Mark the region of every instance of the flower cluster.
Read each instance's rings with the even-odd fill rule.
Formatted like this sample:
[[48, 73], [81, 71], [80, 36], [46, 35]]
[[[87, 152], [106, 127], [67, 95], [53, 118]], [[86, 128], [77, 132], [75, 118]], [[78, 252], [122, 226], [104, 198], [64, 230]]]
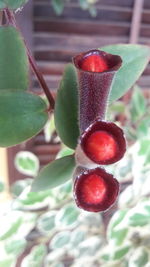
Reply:
[[76, 157], [77, 167], [74, 176], [74, 196], [76, 203], [79, 207], [88, 211], [99, 212], [108, 209], [116, 200], [119, 190], [119, 183], [112, 175], [106, 172], [102, 166], [114, 163], [120, 160], [123, 156], [126, 150], [126, 144], [123, 132], [115, 123], [105, 121], [105, 116], [108, 98], [114, 77], [118, 69], [120, 68], [122, 61], [120, 57], [116, 55], [112, 55], [99, 50], [92, 50], [85, 53], [82, 53], [74, 57], [73, 61], [78, 73], [79, 103], [79, 116], [80, 136], [78, 145], [76, 149]]

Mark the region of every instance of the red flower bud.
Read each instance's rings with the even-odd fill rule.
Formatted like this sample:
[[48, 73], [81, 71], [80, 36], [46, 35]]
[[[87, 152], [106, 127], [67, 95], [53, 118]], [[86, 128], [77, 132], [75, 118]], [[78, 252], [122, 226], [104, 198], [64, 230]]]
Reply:
[[106, 110], [107, 102], [113, 79], [116, 72], [120, 67], [122, 62], [121, 58], [119, 56], [106, 53], [104, 51], [96, 50], [92, 50], [87, 52], [79, 54], [72, 59], [78, 72], [79, 86], [79, 119], [80, 129], [81, 133], [85, 131], [87, 127], [91, 125], [96, 118], [104, 119]]
[[111, 164], [116, 162], [122, 158], [126, 150], [126, 144], [124, 136], [122, 129], [115, 124], [111, 122], [107, 122], [99, 120], [96, 120], [92, 125], [87, 128], [85, 132], [81, 135], [80, 140], [80, 144], [82, 149], [88, 158], [92, 160], [95, 163], [104, 165]]
[[84, 168], [82, 172], [80, 169], [80, 174], [75, 178], [74, 187], [74, 196], [77, 206], [87, 211], [97, 212], [104, 211], [111, 207], [114, 203], [115, 202], [118, 195], [119, 189], [119, 184], [117, 180], [113, 178], [113, 176], [105, 171], [104, 169], [100, 168], [95, 168], [97, 169], [85, 170]]

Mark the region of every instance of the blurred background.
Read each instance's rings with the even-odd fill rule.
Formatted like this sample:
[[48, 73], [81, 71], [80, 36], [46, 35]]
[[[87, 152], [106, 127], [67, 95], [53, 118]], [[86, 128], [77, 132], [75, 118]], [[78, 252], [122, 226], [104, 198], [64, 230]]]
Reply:
[[[1, 229], [0, 240], [0, 267], [11, 266], [36, 267], [78, 267], [82, 266], [95, 267], [100, 266], [109, 267], [122, 267], [126, 266], [133, 267], [150, 267], [150, 169], [150, 64], [134, 87], [121, 99], [110, 106], [108, 110], [107, 118], [117, 122], [123, 128], [127, 136], [128, 150], [125, 157], [118, 163], [108, 168], [121, 183], [121, 192], [117, 205], [103, 214], [89, 214], [76, 208], [73, 202], [70, 182], [54, 190], [37, 193], [30, 193], [30, 184], [40, 168], [57, 157], [70, 153], [69, 149], [61, 144], [55, 130], [53, 115], [41, 133], [31, 140], [27, 142], [9, 149], [0, 149], [0, 208], [2, 216], [0, 224]], [[38, 65], [55, 97], [66, 62], [71, 62], [72, 56], [82, 51], [107, 45], [120, 43], [145, 44], [150, 45], [150, 0], [144, 0], [58, 0], [30, 0], [23, 10], [16, 14], [17, 20], [34, 55]], [[31, 72], [31, 80], [30, 89], [39, 94], [43, 93], [35, 77]]]

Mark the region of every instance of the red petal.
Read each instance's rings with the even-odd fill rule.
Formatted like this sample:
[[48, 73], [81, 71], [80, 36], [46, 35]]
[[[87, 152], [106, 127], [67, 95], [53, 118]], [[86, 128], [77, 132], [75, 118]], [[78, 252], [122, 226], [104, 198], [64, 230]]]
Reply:
[[97, 168], [95, 169], [89, 170], [81, 172], [81, 174], [75, 179], [74, 188], [74, 195], [76, 203], [78, 207], [88, 211], [97, 212], [98, 212], [106, 210], [111, 207], [111, 205], [115, 202], [118, 195], [119, 189], [119, 184], [117, 180], [113, 178], [113, 176], [105, 171], [105, 170], [101, 168]]
[[126, 144], [123, 132], [121, 128], [120, 128], [115, 124], [111, 122], [108, 122], [97, 120], [82, 134], [80, 142], [82, 148], [87, 157], [91, 159], [94, 162], [98, 164], [103, 164], [103, 165], [115, 163], [116, 162], [122, 158], [126, 150]]
[[108, 70], [108, 66], [106, 60], [102, 57], [100, 55], [94, 54], [90, 54], [92, 55], [89, 55], [83, 58], [81, 65], [81, 69], [85, 71], [98, 72], [103, 72], [107, 70]]

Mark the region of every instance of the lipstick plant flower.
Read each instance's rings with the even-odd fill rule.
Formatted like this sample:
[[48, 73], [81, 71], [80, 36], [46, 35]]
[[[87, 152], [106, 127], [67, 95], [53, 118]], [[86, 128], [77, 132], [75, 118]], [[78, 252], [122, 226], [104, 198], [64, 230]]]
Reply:
[[[41, 131], [48, 120], [50, 114], [54, 113], [55, 126], [58, 134], [62, 142], [74, 151], [71, 154], [55, 160], [41, 169], [34, 181], [32, 187], [32, 191], [40, 191], [50, 189], [60, 185], [73, 178], [73, 193], [76, 204], [80, 207], [88, 211], [99, 212], [110, 208], [117, 198], [119, 190], [119, 184], [114, 176], [108, 173], [104, 168], [107, 165], [116, 163], [123, 157], [126, 150], [126, 143], [123, 131], [120, 127], [113, 122], [106, 120], [106, 111], [109, 104], [123, 96], [134, 84], [141, 75], [149, 61], [150, 53], [149, 47], [140, 45], [130, 45], [124, 44], [107, 46], [99, 49], [92, 49], [73, 56], [73, 64], [68, 64], [65, 69], [57, 94], [56, 101], [49, 89], [20, 31], [14, 15], [14, 10], [20, 7], [27, 2], [23, 0], [17, 1], [7, 1], [1, 0], [0, 7], [3, 18], [0, 28], [0, 140], [0, 147], [7, 147], [14, 146], [32, 138]], [[29, 83], [29, 73], [30, 67], [35, 74], [48, 100], [48, 107], [41, 97], [28, 91]]]

